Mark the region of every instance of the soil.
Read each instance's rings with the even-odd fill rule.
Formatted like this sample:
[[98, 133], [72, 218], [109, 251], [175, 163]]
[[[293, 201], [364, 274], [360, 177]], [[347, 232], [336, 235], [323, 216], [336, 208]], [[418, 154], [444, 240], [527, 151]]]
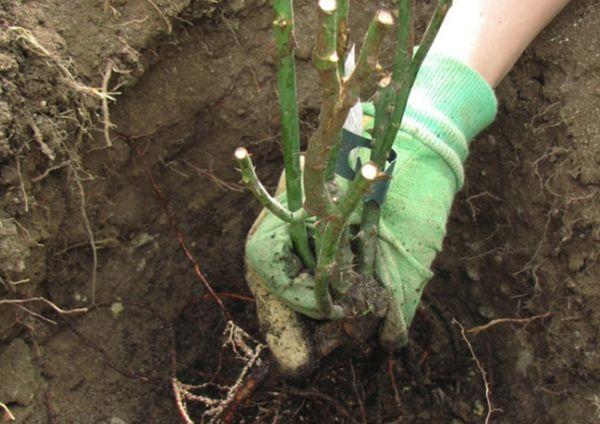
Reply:
[[[244, 365], [224, 342], [226, 320], [199, 277], [200, 271], [222, 298], [234, 321], [256, 340], [261, 339], [243, 271], [243, 240], [260, 207], [242, 187], [231, 159], [234, 148], [243, 144], [253, 153], [261, 179], [273, 187], [281, 167], [269, 4], [259, 0], [203, 1], [191, 0], [5, 0], [0, 7], [0, 299], [43, 296], [66, 310], [97, 305], [84, 314], [59, 314], [43, 302], [0, 306], [0, 399], [20, 423], [181, 423], [171, 383], [232, 385]], [[444, 247], [412, 329], [412, 346], [391, 358], [377, 349], [356, 357], [340, 351], [329, 356], [301, 388], [286, 385], [272, 369], [264, 379], [250, 372], [260, 383], [250, 397], [228, 413], [233, 422], [322, 422], [481, 423], [488, 410], [483, 369], [495, 410], [493, 423], [600, 423], [600, 293], [600, 54], [600, 11], [596, 1], [575, 0], [533, 44], [497, 90], [501, 109], [496, 123], [473, 143], [467, 166], [467, 184], [455, 202]], [[317, 80], [308, 58], [314, 30], [314, 4], [302, 0], [296, 5], [300, 104], [304, 138], [314, 127], [319, 97]], [[376, 5], [362, 0], [353, 5], [354, 39], [362, 33]], [[460, 324], [468, 329], [501, 318], [522, 319], [503, 322], [462, 338]], [[200, 402], [189, 402], [191, 417], [199, 423], [205, 410]], [[105, 136], [106, 113], [102, 98], [108, 94], [117, 100], [109, 100], [110, 142]], [[194, 393], [214, 397], [224, 394], [216, 385], [198, 388]], [[199, 266], [197, 272], [182, 248], [182, 239]], [[432, 10], [428, 1], [421, 17]]]

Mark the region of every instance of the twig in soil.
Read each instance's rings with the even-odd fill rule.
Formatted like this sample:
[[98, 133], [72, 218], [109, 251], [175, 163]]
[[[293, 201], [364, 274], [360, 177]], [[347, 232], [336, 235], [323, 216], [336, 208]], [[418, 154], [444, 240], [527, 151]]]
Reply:
[[112, 6], [111, 1], [112, 0], [104, 0], [104, 12], [107, 13], [110, 11], [113, 15], [113, 17], [118, 19], [119, 18], [121, 17], [121, 13], [114, 7]]
[[390, 354], [388, 360], [388, 372], [393, 390], [396, 403], [399, 405], [401, 404], [401, 397], [398, 389], [396, 380], [394, 372], [394, 361], [393, 354]]
[[228, 320], [233, 322], [232, 316], [202, 272], [198, 261], [188, 248], [183, 235], [178, 226], [177, 222], [168, 205], [166, 198], [144, 160], [143, 154], [133, 142], [131, 138], [123, 134], [120, 134], [125, 138], [136, 153], [139, 159], [145, 174], [151, 185], [169, 221], [171, 227], [175, 234], [176, 238], [186, 257], [193, 266], [195, 276], [203, 285], [211, 295]]
[[170, 34], [172, 33], [172, 25], [171, 23], [162, 11], [158, 6], [153, 0], [145, 0], [150, 4], [151, 4], [153, 8], [157, 11], [160, 16], [165, 23], [167, 27], [167, 33]]
[[[227, 293], [219, 292], [221, 293], [216, 293], [218, 297], [223, 298], [227, 298], [251, 303], [255, 302], [255, 297], [241, 295], [234, 293]], [[213, 296], [209, 293], [200, 296], [192, 299], [189, 304], [197, 303], [208, 299]]]
[[48, 420], [49, 424], [54, 424], [56, 416], [57, 417], [58, 416], [52, 402], [52, 396], [49, 390], [45, 393], [45, 394], [44, 398], [47, 411]]
[[20, 183], [20, 189], [22, 193], [24, 203], [24, 207], [25, 213], [29, 211], [28, 197], [22, 175], [21, 169], [20, 160], [19, 156], [15, 156], [16, 168]]
[[357, 385], [357, 380], [355, 371], [352, 360], [349, 361], [352, 377], [352, 384], [354, 393], [357, 399], [361, 416], [363, 423], [367, 423], [367, 419], [365, 407], [363, 397], [361, 397]]
[[86, 197], [83, 185], [76, 169], [71, 166], [71, 169], [74, 181], [78, 188], [80, 199], [80, 213], [83, 221], [84, 227], [88, 237], [90, 247], [92, 251], [91, 287], [90, 297], [91, 305], [96, 305], [96, 282], [97, 278], [98, 256], [95, 238], [86, 210]]
[[211, 166], [207, 169], [203, 169], [184, 159], [182, 162], [196, 171], [200, 175], [208, 178], [212, 181], [220, 188], [225, 191], [242, 192], [244, 191], [244, 187], [242, 185], [231, 183], [221, 179], [214, 174]]
[[486, 324], [470, 328], [466, 330], [466, 332], [475, 335], [492, 327], [499, 324], [504, 323], [517, 323], [526, 325], [530, 323], [535, 320], [542, 319], [551, 316], [553, 312], [546, 312], [546, 313], [533, 316], [529, 318], [504, 318], [496, 319], [492, 320]]
[[41, 174], [35, 177], [32, 177], [31, 180], [33, 182], [38, 182], [46, 178], [50, 173], [54, 171], [62, 168], [70, 164], [71, 162], [70, 160], [66, 160], [57, 165], [48, 168]]
[[[98, 251], [99, 250], [107, 248], [119, 246], [119, 240], [114, 238], [109, 238], [105, 239], [95, 240], [95, 245]], [[55, 253], [54, 256], [59, 256], [64, 254], [71, 250], [76, 249], [83, 246], [89, 246], [89, 241], [84, 241], [70, 245], [69, 245], [62, 249], [62, 250]], [[112, 247], [111, 244], [115, 244]]]
[[454, 318], [452, 322], [460, 328], [462, 338], [465, 342], [476, 365], [482, 377], [485, 389], [485, 395], [488, 409], [487, 414], [485, 420], [485, 424], [490, 424], [492, 416], [495, 412], [503, 412], [502, 408], [496, 408], [493, 404], [491, 397], [492, 391], [492, 387], [490, 382], [488, 381], [486, 372], [483, 365], [477, 357], [474, 351], [473, 347], [466, 334], [466, 330], [462, 324]]
[[24, 306], [20, 304], [15, 304], [16, 307], [22, 310], [33, 317], [38, 319], [43, 322], [53, 325], [57, 325], [57, 322], [51, 319], [47, 318], [42, 315], [37, 313], [37, 312], [31, 310]]
[[[514, 278], [515, 277], [520, 274], [527, 271], [531, 271], [534, 267], [534, 263], [540, 253], [542, 247], [547, 240], [547, 236], [551, 221], [552, 221], [552, 215], [553, 209], [551, 208], [547, 214], [547, 218], [542, 236], [536, 247], [534, 253], [527, 263], [523, 267], [522, 269], [512, 274]], [[538, 285], [536, 280], [536, 282], [536, 288]]]
[[29, 117], [28, 124], [31, 129], [33, 133], [34, 140], [36, 141], [40, 148], [42, 152], [50, 161], [54, 161], [55, 157], [55, 154], [49, 146], [44, 142], [42, 134], [39, 128], [33, 119]]
[[476, 199], [487, 196], [497, 201], [502, 201], [502, 199], [488, 191], [486, 191], [470, 196], [465, 200], [469, 207], [470, 208], [473, 222], [477, 222], [477, 215], [480, 209], [476, 207], [473, 202]]
[[[105, 141], [107, 147], [112, 147], [112, 142], [110, 136], [110, 130], [113, 125], [110, 120], [110, 115], [107, 96], [103, 96], [101, 100], [103, 119], [103, 130]], [[108, 87], [109, 82], [112, 75], [113, 67], [114, 66], [113, 62], [110, 58], [106, 64], [105, 71], [103, 77], [101, 91], [106, 94], [109, 92]]]
[[19, 305], [35, 302], [40, 302], [44, 303], [50, 307], [56, 312], [61, 315], [67, 315], [80, 314], [87, 313], [90, 309], [86, 308], [62, 309], [54, 303], [47, 299], [42, 297], [31, 297], [33, 298], [21, 299], [0, 299], [0, 305], [4, 304]]
[[0, 409], [4, 411], [3, 413], [2, 420], [3, 422], [14, 421], [16, 420], [15, 416], [12, 414], [10, 410], [4, 403], [0, 402]]

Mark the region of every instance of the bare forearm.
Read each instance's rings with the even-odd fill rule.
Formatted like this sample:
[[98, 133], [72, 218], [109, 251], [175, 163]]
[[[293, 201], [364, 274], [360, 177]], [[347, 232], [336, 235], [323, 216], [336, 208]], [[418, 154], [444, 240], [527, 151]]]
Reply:
[[431, 50], [454, 58], [470, 66], [479, 72], [491, 86], [496, 86], [514, 64], [525, 49], [542, 29], [559, 13], [570, 0], [455, 0]]

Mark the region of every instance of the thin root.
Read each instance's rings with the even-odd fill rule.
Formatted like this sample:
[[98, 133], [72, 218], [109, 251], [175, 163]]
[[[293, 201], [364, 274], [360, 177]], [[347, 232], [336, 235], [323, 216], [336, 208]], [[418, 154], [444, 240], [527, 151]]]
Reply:
[[546, 313], [538, 315], [528, 318], [506, 318], [496, 319], [492, 320], [486, 324], [470, 328], [471, 329], [466, 330], [467, 333], [475, 335], [492, 327], [499, 324], [504, 323], [517, 323], [526, 325], [530, 323], [535, 320], [542, 319], [551, 316], [553, 312], [546, 312]]
[[170, 35], [172, 31], [172, 25], [171, 23], [158, 6], [153, 0], [147, 0], [158, 13], [165, 23], [167, 27], [167, 31]]
[[475, 362], [478, 369], [480, 373], [484, 384], [485, 390], [485, 394], [488, 410], [485, 420], [485, 424], [490, 424], [492, 416], [495, 412], [502, 412], [503, 410], [494, 406], [491, 398], [492, 388], [491, 383], [488, 381], [486, 372], [483, 365], [477, 357], [474, 351], [473, 347], [466, 334], [466, 331], [463, 325], [455, 319], [452, 320], [453, 324], [457, 325], [460, 329], [462, 338], [466, 343], [472, 357]]
[[31, 297], [33, 298], [21, 299], [0, 299], [0, 305], [5, 304], [20, 305], [28, 303], [36, 302], [40, 302], [44, 303], [50, 307], [56, 312], [61, 315], [65, 315], [82, 314], [88, 312], [88, 308], [82, 308], [68, 309], [66, 310], [61, 308], [51, 301], [45, 298], [41, 297]]
[[86, 210], [86, 197], [83, 185], [76, 169], [71, 167], [73, 178], [78, 188], [80, 199], [80, 211], [86, 233], [88, 237], [90, 247], [92, 251], [92, 258], [93, 260], [91, 274], [91, 292], [90, 296], [92, 305], [95, 305], [96, 297], [96, 282], [97, 278], [98, 256], [95, 238]]
[[110, 128], [114, 126], [110, 121], [110, 118], [107, 93], [109, 92], [108, 87], [109, 82], [112, 75], [113, 67], [114, 66], [113, 61], [109, 59], [106, 65], [102, 83], [102, 92], [106, 95], [101, 98], [103, 121], [103, 129], [105, 141], [107, 147], [112, 147], [112, 142], [110, 136]]

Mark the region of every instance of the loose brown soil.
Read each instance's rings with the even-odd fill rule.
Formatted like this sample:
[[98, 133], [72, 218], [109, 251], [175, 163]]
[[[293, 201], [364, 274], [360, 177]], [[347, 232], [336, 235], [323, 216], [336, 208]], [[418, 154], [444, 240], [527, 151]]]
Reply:
[[[260, 208], [240, 186], [230, 154], [240, 143], [253, 152], [261, 178], [273, 186], [281, 168], [269, 5], [260, 0], [204, 1], [178, 0], [46, 0], [28, 1], [6, 0], [0, 6], [0, 298], [43, 296], [66, 309], [90, 306], [94, 274], [97, 306], [82, 316], [61, 316], [43, 304], [0, 305], [0, 399], [21, 423], [180, 423], [170, 383], [174, 376], [184, 383], [232, 385], [242, 366], [230, 348], [223, 348], [224, 315], [211, 299], [178, 241], [181, 235], [214, 290], [235, 295], [223, 299], [234, 320], [253, 337], [261, 339], [243, 276], [243, 239]], [[251, 396], [231, 413], [234, 422], [316, 422], [483, 423], [488, 409], [482, 376], [454, 319], [468, 329], [497, 319], [542, 316], [529, 322], [503, 322], [467, 336], [490, 384], [495, 423], [600, 423], [600, 189], [600, 37], [600, 9], [595, 1], [577, 0], [537, 40], [498, 89], [501, 107], [497, 122], [473, 143], [466, 185], [456, 200], [443, 250], [413, 327], [413, 344], [392, 359], [376, 349], [361, 356], [338, 352], [327, 358], [302, 388], [287, 386], [273, 369]], [[304, 137], [312, 131], [318, 109], [319, 89], [309, 59], [314, 18], [313, 3], [302, 0], [297, 3], [299, 87]], [[113, 65], [107, 91], [120, 91], [110, 103], [111, 147], [107, 147], [101, 97], [109, 60]], [[355, 36], [362, 33], [375, 5], [361, 0], [354, 7]], [[200, 423], [203, 407], [190, 403], [190, 415]], [[217, 396], [215, 387], [195, 391], [206, 396]], [[56, 322], [49, 324], [32, 311]], [[97, 265], [90, 244], [94, 240]]]

